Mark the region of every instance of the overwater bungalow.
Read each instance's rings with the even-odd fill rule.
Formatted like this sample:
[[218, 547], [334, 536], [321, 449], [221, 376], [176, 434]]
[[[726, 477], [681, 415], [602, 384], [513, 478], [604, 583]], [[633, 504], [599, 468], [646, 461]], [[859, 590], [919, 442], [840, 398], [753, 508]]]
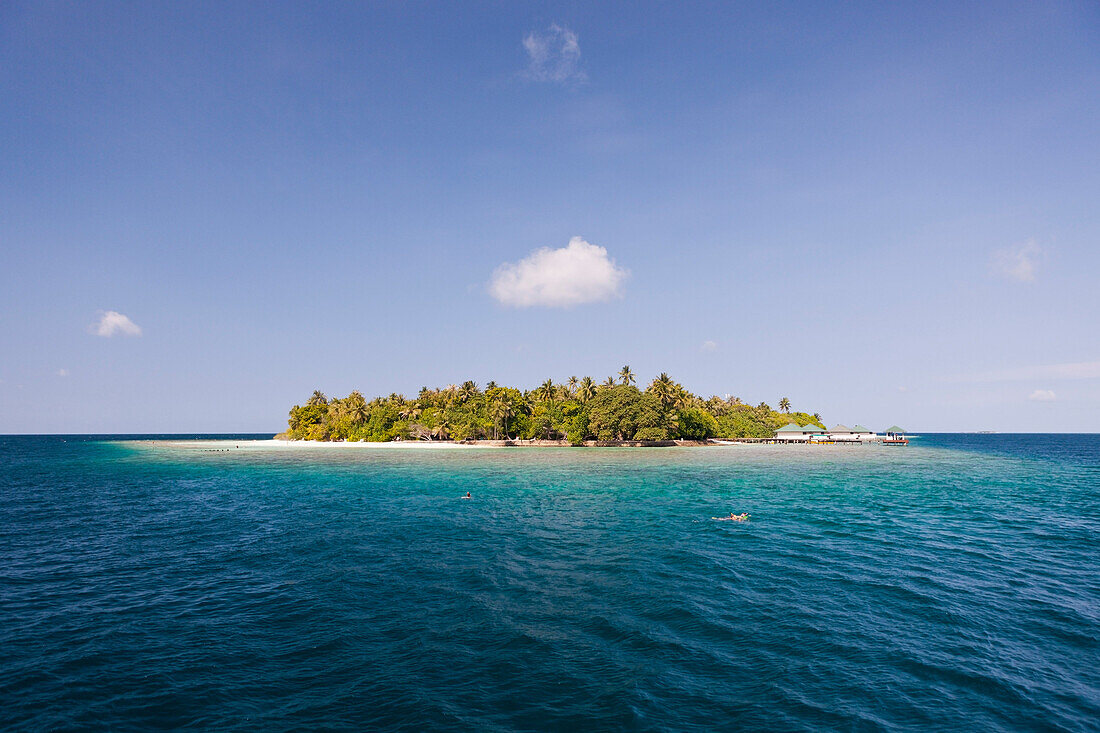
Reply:
[[876, 440], [880, 438], [875, 432], [861, 425], [857, 424], [851, 428], [852, 432], [856, 439], [862, 442]]
[[774, 437], [777, 442], [789, 443], [793, 442], [800, 443], [806, 443], [814, 436], [824, 435], [825, 431], [815, 425], [799, 426], [792, 422], [787, 425], [777, 429]]
[[829, 438], [836, 442], [858, 442], [858, 439], [852, 429], [839, 423], [828, 431]]

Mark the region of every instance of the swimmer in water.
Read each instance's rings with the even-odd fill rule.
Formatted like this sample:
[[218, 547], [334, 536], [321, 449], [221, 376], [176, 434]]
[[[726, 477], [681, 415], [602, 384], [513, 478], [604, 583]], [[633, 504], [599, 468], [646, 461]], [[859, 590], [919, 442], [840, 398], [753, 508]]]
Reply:
[[747, 513], [742, 513], [736, 516], [732, 511], [728, 517], [712, 517], [713, 520], [722, 521], [736, 521], [741, 522], [748, 521], [750, 515]]
[[472, 499], [471, 493], [469, 492], [468, 492], [465, 494], [466, 495], [460, 498], [464, 499]]

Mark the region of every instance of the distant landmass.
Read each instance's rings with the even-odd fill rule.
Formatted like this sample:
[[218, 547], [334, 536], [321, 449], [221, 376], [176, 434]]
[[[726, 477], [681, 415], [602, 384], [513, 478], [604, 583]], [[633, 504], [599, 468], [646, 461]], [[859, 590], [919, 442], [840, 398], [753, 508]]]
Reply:
[[575, 378], [556, 385], [550, 378], [531, 391], [489, 382], [483, 389], [472, 381], [440, 388], [423, 387], [414, 399], [397, 394], [367, 400], [358, 390], [343, 398], [330, 398], [318, 390], [302, 405], [295, 405], [290, 411], [287, 431], [275, 437], [294, 440], [381, 442], [403, 440], [442, 441], [496, 440], [548, 440], [580, 445], [590, 442], [650, 442], [720, 438], [769, 438], [784, 424], [825, 426], [819, 414], [793, 411], [787, 398], [780, 399], [776, 410], [764, 402], [752, 407], [736, 397], [701, 397], [690, 392], [664, 372], [652, 380], [644, 390], [637, 388], [633, 371], [626, 365], [617, 375], [597, 384], [591, 377]]

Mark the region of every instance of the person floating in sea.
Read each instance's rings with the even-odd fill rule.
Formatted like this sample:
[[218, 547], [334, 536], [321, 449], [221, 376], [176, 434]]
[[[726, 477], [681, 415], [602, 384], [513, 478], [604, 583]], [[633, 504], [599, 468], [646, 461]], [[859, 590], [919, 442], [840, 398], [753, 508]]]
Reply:
[[742, 522], [747, 521], [751, 515], [747, 513], [735, 514], [732, 511], [729, 516], [719, 517], [712, 517], [713, 520], [722, 521], [735, 521]]
[[469, 491], [465, 494], [466, 495], [460, 498], [464, 499], [472, 499], [472, 496], [470, 492]]

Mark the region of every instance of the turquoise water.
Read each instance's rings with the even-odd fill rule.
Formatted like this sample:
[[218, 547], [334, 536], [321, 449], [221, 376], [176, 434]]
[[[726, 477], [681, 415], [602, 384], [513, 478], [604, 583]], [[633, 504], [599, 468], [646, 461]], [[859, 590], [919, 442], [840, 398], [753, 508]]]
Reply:
[[[123, 442], [69, 437], [0, 437], [0, 726], [13, 729], [112, 728], [503, 730], [667, 729], [1097, 730], [1100, 712], [1100, 436], [926, 436], [906, 448], [770, 446], [693, 449], [557, 449], [259, 448], [238, 439], [216, 443]], [[730, 510], [753, 515], [747, 524], [709, 520]]]

